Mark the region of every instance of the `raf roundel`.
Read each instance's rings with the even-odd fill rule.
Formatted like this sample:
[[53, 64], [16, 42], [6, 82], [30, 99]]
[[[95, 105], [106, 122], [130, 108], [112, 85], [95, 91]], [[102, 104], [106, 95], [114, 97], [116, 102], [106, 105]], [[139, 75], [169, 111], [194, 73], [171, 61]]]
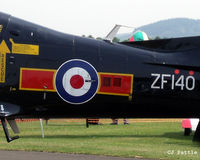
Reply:
[[89, 63], [83, 60], [79, 59], [75, 59], [67, 61], [60, 66], [56, 72], [55, 81], [56, 90], [59, 96], [65, 101], [72, 104], [81, 104], [85, 103], [94, 97], [94, 96], [97, 92], [99, 84], [99, 80], [97, 72], [95, 68]]

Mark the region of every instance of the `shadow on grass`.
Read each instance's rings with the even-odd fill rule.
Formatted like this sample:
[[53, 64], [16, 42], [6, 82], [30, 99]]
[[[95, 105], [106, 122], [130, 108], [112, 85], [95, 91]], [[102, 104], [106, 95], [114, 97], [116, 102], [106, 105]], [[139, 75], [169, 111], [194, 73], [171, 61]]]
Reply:
[[[193, 137], [193, 135], [189, 136], [185, 136], [184, 137], [183, 132], [167, 132], [161, 135], [141, 135], [135, 134], [129, 135], [131, 134], [120, 135], [114, 134], [108, 135], [96, 134], [80, 135], [47, 135], [44, 137], [49, 138], [63, 138], [67, 139], [88, 138], [168, 138], [180, 140], [185, 140], [192, 141]], [[23, 138], [37, 138], [41, 137], [41, 135], [24, 135]]]
[[193, 134], [189, 136], [184, 136], [184, 133], [182, 132], [167, 132], [163, 134], [162, 137], [165, 137], [175, 139], [184, 140], [182, 139], [187, 140], [192, 140], [193, 138]]
[[62, 126], [68, 127], [66, 126], [76, 126], [74, 127], [79, 126], [85, 126], [86, 128], [86, 124], [79, 124], [75, 123], [77, 124], [49, 124], [44, 126], [54, 126], [61, 127], [59, 126], [63, 127]]
[[[182, 145], [187, 146], [200, 147], [200, 142], [196, 142], [192, 143], [193, 135], [193, 134], [190, 136], [185, 136], [184, 137], [183, 132], [165, 132], [164, 134], [158, 135], [147, 134], [143, 135], [135, 134], [123, 134], [125, 135], [119, 134], [112, 134], [108, 135], [96, 134], [89, 134], [87, 135], [83, 133], [82, 135], [63, 135], [65, 134], [59, 135], [53, 135], [53, 132], [52, 135], [45, 135], [45, 140], [61, 139], [68, 140], [73, 139], [84, 140], [91, 140], [95, 139], [110, 138], [108, 139], [115, 138], [133, 138], [132, 140], [130, 139], [130, 140], [134, 142], [134, 137], [135, 139], [136, 137], [138, 142], [138, 140], [142, 142], [144, 141], [148, 141], [150, 139], [151, 142], [153, 138], [154, 139], [157, 139], [163, 143], [166, 144], [171, 144]], [[20, 137], [25, 140], [25, 139], [28, 140], [41, 139], [41, 135], [39, 134], [35, 135], [21, 135]], [[173, 139], [175, 140], [165, 140], [166, 138]], [[163, 140], [159, 138], [163, 138], [164, 139], [163, 142], [161, 141]], [[117, 139], [116, 140], [117, 142]]]

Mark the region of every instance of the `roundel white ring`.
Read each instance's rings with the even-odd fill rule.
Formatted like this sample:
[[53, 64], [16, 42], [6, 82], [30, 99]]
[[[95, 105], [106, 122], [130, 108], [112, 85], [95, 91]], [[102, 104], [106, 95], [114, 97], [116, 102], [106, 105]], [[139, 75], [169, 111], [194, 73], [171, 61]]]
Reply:
[[83, 77], [84, 81], [91, 81], [91, 78], [88, 72], [85, 70], [79, 67], [75, 67], [70, 69], [64, 74], [62, 82], [65, 90], [66, 92], [73, 96], [81, 96], [87, 93], [87, 92], [90, 88], [91, 87], [91, 83], [85, 83], [80, 87], [82, 88], [77, 89], [72, 86], [71, 87], [70, 80], [72, 79], [73, 75], [81, 75]]
[[59, 96], [65, 101], [72, 104], [82, 104], [87, 102], [93, 98], [97, 92], [99, 85], [99, 78], [96, 69], [89, 63], [83, 60], [79, 59], [74, 59], [67, 61], [60, 66], [57, 71], [55, 77], [55, 84], [56, 90]]

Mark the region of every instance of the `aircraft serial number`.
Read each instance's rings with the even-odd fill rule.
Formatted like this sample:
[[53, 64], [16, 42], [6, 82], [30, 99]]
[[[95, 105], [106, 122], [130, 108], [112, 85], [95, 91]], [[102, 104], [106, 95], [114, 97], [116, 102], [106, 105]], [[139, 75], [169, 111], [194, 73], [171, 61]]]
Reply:
[[195, 86], [195, 78], [192, 76], [188, 76], [180, 75], [177, 79], [177, 76], [173, 74], [162, 74], [152, 73], [151, 76], [155, 78], [152, 84], [151, 83], [151, 88], [154, 89], [165, 89], [169, 87], [170, 85], [170, 89], [173, 90], [177, 88], [180, 88], [182, 90], [186, 89], [187, 90], [194, 90]]

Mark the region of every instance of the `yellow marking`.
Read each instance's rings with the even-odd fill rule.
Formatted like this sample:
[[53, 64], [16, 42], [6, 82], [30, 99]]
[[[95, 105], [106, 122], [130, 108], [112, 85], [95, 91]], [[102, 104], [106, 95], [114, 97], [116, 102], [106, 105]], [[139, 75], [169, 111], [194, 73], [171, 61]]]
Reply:
[[130, 102], [131, 101], [132, 101], [133, 98], [131, 93], [128, 98]]
[[0, 33], [1, 33], [3, 29], [3, 25], [0, 25]]
[[40, 71], [50, 71], [54, 72], [53, 78], [54, 76], [53, 80], [55, 81], [55, 75], [57, 70], [51, 69], [45, 69], [31, 68], [25, 68], [21, 67], [20, 70], [20, 79], [19, 86], [19, 90], [34, 91], [44, 91], [42, 92], [47, 91], [52, 92], [56, 92], [55, 85], [54, 81], [53, 84], [54, 89], [47, 89], [43, 88], [45, 89], [40, 89], [26, 88], [22, 88], [22, 85], [21, 87], [22, 83], [22, 71], [25, 70], [30, 70], [37, 71], [35, 70]]
[[31, 91], [38, 91], [42, 92], [40, 91], [45, 92], [43, 91], [48, 92], [56, 92], [56, 90], [54, 89], [40, 89], [26, 88], [20, 88], [20, 90]]
[[47, 69], [33, 68], [26, 68], [22, 67], [21, 66], [20, 71], [22, 70], [26, 70], [39, 71], [51, 71], [56, 72], [58, 70], [52, 69]]
[[129, 96], [129, 94], [123, 94], [119, 93], [105, 92], [97, 92], [97, 94], [111, 95], [122, 96]]
[[130, 95], [132, 95], [133, 91], [133, 81], [134, 75], [133, 74], [129, 75], [131, 76], [131, 88]]
[[97, 94], [99, 94], [101, 85], [101, 81], [100, 76], [101, 72], [97, 72], [98, 76], [98, 80], [99, 82], [97, 92]]
[[5, 83], [6, 68], [6, 53], [10, 53], [10, 51], [5, 41], [3, 40], [0, 45], [0, 83]]
[[15, 91], [16, 91], [16, 88], [13, 88], [10, 90]]
[[122, 73], [116, 73], [102, 72], [98, 72], [99, 75], [104, 74], [104, 75], [108, 75], [121, 76], [134, 76], [132, 74], [128, 74], [124, 73], [126, 74]]
[[20, 44], [14, 43], [13, 39], [9, 38], [11, 39], [9, 39], [12, 44], [12, 53], [16, 54], [20, 54], [35, 55], [39, 55], [39, 45], [25, 44]]
[[22, 70], [26, 68], [20, 68], [20, 73], [19, 86], [19, 90], [23, 90], [21, 86], [22, 82]]

